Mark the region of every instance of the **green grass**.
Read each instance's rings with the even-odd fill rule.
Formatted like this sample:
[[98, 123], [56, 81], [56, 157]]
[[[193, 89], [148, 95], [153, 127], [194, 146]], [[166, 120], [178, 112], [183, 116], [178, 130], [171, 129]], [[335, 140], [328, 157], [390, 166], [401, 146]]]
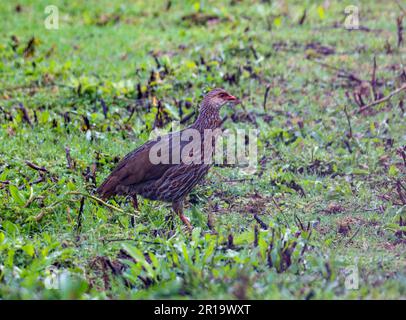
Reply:
[[[352, 93], [362, 91], [359, 84], [320, 63], [341, 68], [368, 82], [372, 75], [374, 55], [377, 63], [376, 90], [379, 97], [386, 96], [405, 82], [405, 43], [398, 48], [396, 18], [402, 13], [396, 2], [346, 1], [342, 2], [292, 1], [169, 1], [106, 1], [53, 1], [59, 9], [59, 30], [47, 30], [44, 26], [46, 1], [23, 1], [3, 4], [0, 15], [0, 299], [121, 299], [125, 298], [376, 299], [406, 299], [405, 209], [406, 205], [406, 170], [401, 148], [406, 146], [404, 92], [360, 115]], [[197, 108], [203, 93], [216, 85], [243, 99], [243, 107], [225, 108], [221, 116], [228, 116], [224, 128], [258, 128], [259, 165], [256, 174], [248, 177], [236, 168], [216, 167], [188, 198], [186, 214], [196, 228], [190, 236], [177, 218], [172, 232], [167, 218], [170, 211], [168, 204], [141, 200], [141, 212], [135, 213], [129, 200], [122, 198], [109, 200], [109, 204], [123, 209], [118, 212], [86, 196], [81, 211], [81, 194], [91, 195], [120, 157], [147, 140], [158, 115], [168, 120], [181, 119]], [[371, 30], [348, 31], [343, 26], [345, 6], [352, 4], [360, 7], [360, 23]], [[349, 290], [345, 285], [349, 270], [355, 266], [359, 275], [359, 289]], [[365, 104], [374, 101], [368, 86], [361, 94]], [[34, 37], [34, 52], [27, 54], [27, 43]], [[45, 168], [46, 173], [30, 168], [26, 161]], [[65, 153], [67, 146], [73, 162], [69, 168]], [[254, 218], [254, 213], [267, 225], [266, 231]], [[266, 86], [270, 86], [266, 107], [263, 103]], [[135, 229], [128, 223], [133, 214], [136, 222]], [[302, 25], [298, 24], [305, 8], [307, 13]], [[207, 227], [209, 215], [216, 232]], [[105, 102], [108, 110], [105, 117], [101, 101]], [[28, 112], [28, 121], [19, 105]], [[60, 285], [50, 289], [53, 280]]]

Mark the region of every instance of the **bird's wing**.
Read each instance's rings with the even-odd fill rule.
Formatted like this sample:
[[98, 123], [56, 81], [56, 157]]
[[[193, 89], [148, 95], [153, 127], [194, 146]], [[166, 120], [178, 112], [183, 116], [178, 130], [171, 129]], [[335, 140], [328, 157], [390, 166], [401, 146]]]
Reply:
[[[151, 160], [151, 154], [156, 154], [156, 150], [153, 149], [157, 144], [160, 141], [168, 141], [169, 148], [159, 148], [160, 152], [159, 155], [161, 159], [171, 159], [172, 149], [172, 140], [179, 132], [162, 137], [158, 142], [157, 140], [149, 141], [128, 154], [118, 163], [116, 167], [99, 187], [97, 191], [104, 199], [116, 194], [116, 190], [118, 186], [126, 186], [139, 184], [146, 181], [159, 179], [168, 169], [177, 164], [167, 163], [157, 163]], [[181, 147], [187, 143], [181, 141]]]

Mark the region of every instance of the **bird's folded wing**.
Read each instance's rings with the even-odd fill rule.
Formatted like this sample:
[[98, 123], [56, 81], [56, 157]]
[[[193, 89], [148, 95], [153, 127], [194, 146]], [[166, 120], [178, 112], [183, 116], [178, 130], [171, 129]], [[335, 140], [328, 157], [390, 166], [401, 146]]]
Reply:
[[[100, 186], [97, 191], [104, 199], [115, 194], [118, 186], [126, 186], [139, 184], [151, 180], [156, 180], [163, 176], [166, 171], [171, 167], [178, 164], [172, 162], [172, 141], [175, 135], [180, 133], [176, 133], [162, 137], [160, 140], [151, 140], [128, 154], [120, 161], [116, 167]], [[151, 158], [157, 155], [157, 150], [161, 150], [158, 153], [159, 158], [164, 159], [169, 159], [169, 162], [157, 163], [156, 159]], [[187, 142], [181, 141], [181, 150]], [[157, 145], [161, 142], [161, 146]], [[181, 151], [175, 151], [173, 153]]]

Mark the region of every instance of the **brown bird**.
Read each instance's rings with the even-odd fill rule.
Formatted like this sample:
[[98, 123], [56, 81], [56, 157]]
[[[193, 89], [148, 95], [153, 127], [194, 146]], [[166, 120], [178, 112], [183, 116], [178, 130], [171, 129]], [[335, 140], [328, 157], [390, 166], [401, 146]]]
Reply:
[[[209, 92], [202, 100], [196, 121], [190, 126], [181, 131], [169, 134], [158, 140], [150, 140], [125, 156], [96, 191], [104, 199], [117, 195], [131, 195], [134, 207], [138, 211], [137, 194], [147, 199], [171, 202], [174, 211], [188, 228], [193, 229], [190, 223], [183, 213], [183, 200], [193, 188], [207, 173], [212, 164], [206, 161], [212, 155], [213, 149], [205, 152], [205, 146], [214, 144], [213, 136], [207, 137], [204, 132], [220, 128], [221, 120], [219, 113], [220, 108], [229, 102], [239, 104], [239, 100], [222, 89], [216, 88]], [[197, 139], [190, 145], [190, 133], [197, 133]], [[182, 137], [189, 136], [188, 140]]]

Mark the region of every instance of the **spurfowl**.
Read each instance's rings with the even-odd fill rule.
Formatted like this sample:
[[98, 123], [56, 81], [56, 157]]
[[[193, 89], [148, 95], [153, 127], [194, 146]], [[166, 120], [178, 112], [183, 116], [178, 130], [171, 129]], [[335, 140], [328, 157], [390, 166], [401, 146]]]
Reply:
[[[159, 140], [147, 142], [125, 156], [97, 190], [101, 197], [105, 199], [115, 195], [131, 195], [134, 207], [138, 210], [137, 194], [152, 200], [159, 200], [172, 203], [172, 208], [188, 228], [193, 229], [190, 223], [183, 213], [183, 200], [192, 189], [207, 173], [211, 165], [211, 161], [207, 161], [211, 156], [214, 148], [204, 149], [209, 145], [213, 146], [214, 140], [210, 132], [220, 128], [221, 122], [219, 111], [222, 106], [229, 102], [236, 104], [240, 101], [222, 89], [217, 88], [211, 91], [203, 98], [196, 121], [190, 126], [184, 130], [166, 135]], [[193, 141], [193, 133], [197, 133], [191, 147], [190, 136]], [[154, 158], [165, 159], [170, 161], [158, 161]]]

